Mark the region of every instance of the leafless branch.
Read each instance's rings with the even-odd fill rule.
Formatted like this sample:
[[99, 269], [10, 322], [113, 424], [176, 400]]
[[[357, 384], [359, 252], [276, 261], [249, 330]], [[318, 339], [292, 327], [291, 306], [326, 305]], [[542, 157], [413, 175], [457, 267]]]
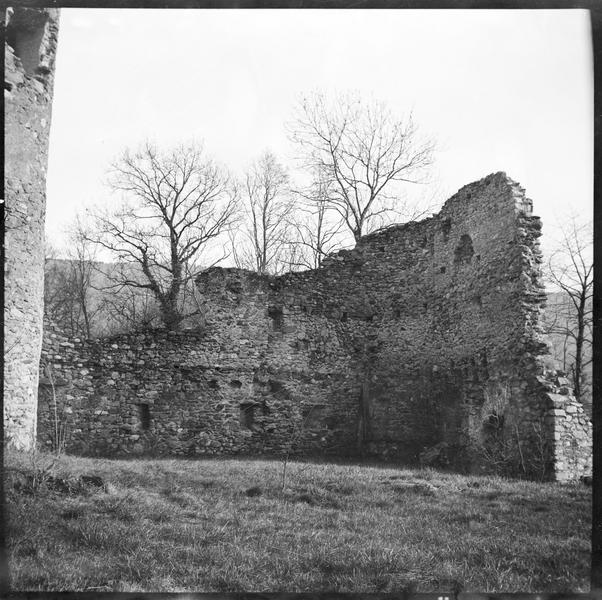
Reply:
[[399, 190], [399, 183], [424, 183], [425, 172], [431, 164], [434, 145], [432, 141], [420, 138], [417, 127], [411, 114], [404, 120], [397, 119], [384, 104], [363, 102], [358, 96], [338, 96], [332, 103], [328, 102], [323, 94], [316, 94], [301, 99], [294, 122], [290, 127], [290, 139], [300, 147], [304, 166], [310, 170], [325, 173], [332, 187], [327, 202], [338, 214], [341, 220], [352, 233], [356, 241], [371, 227], [370, 220], [400, 208], [391, 195], [386, 203], [386, 190]]
[[113, 163], [109, 172], [108, 183], [111, 190], [121, 195], [123, 201], [117, 209], [96, 209], [91, 213], [94, 221], [94, 230], [86, 237], [112, 256], [118, 262], [136, 266], [137, 273], [142, 277], [131, 277], [132, 271], [117, 280], [122, 286], [148, 290], [157, 302], [163, 324], [169, 329], [177, 329], [184, 317], [179, 308], [179, 298], [187, 282], [186, 265], [195, 263], [200, 253], [212, 242], [229, 231], [237, 216], [239, 200], [238, 190], [225, 170], [206, 157], [202, 146], [194, 143], [179, 146], [169, 151], [159, 151], [153, 144], [146, 142], [136, 153], [126, 150], [120, 158]]

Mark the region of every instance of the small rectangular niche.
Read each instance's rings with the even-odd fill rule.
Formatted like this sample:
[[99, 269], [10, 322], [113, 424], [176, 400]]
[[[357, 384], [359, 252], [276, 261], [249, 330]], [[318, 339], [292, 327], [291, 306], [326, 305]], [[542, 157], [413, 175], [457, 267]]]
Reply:
[[275, 331], [282, 331], [283, 325], [284, 323], [283, 310], [281, 307], [273, 306], [268, 307], [268, 315], [272, 321], [272, 329]]
[[139, 416], [142, 430], [146, 431], [150, 429], [151, 421], [151, 416], [150, 409], [149, 405], [145, 403], [138, 404]]
[[441, 231], [443, 235], [443, 242], [447, 242], [449, 238], [450, 230], [451, 232], [452, 223], [450, 218], [447, 218], [442, 221], [440, 228], [441, 226]]
[[325, 420], [326, 414], [326, 405], [316, 404], [305, 409], [303, 414], [304, 420], [303, 424], [305, 429], [321, 429], [326, 427]]
[[254, 403], [241, 403], [239, 409], [240, 407], [240, 421], [241, 427], [248, 429], [253, 429], [255, 422], [255, 410], [257, 405]]
[[478, 308], [482, 308], [482, 297], [479, 295], [474, 295], [470, 300], [473, 305]]

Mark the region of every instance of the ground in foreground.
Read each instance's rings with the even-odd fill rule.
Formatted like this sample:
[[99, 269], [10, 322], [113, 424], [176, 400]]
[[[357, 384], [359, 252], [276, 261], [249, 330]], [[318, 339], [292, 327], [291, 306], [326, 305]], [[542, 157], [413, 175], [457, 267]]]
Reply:
[[[8, 550], [13, 590], [176, 591], [316, 591], [366, 592], [427, 591], [551, 592], [588, 590], [591, 490], [580, 485], [512, 481], [494, 477], [463, 476], [432, 471], [329, 464], [288, 463], [284, 483], [282, 462], [239, 459], [201, 460], [138, 460], [124, 461], [43, 456], [35, 458], [12, 453], [6, 459], [6, 494], [8, 506]], [[100, 488], [94, 478], [81, 483], [81, 474], [99, 476], [105, 484]]]

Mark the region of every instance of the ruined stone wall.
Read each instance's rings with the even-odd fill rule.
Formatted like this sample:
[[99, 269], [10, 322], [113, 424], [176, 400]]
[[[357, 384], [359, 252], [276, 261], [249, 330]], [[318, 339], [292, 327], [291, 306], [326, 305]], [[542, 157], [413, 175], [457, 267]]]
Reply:
[[[270, 281], [263, 309], [280, 313], [285, 336], [298, 335], [299, 311], [310, 307], [312, 320], [320, 317], [337, 333], [325, 332], [329, 339], [344, 340], [357, 387], [351, 392], [356, 402], [349, 416], [355, 423], [357, 441], [365, 452], [416, 460], [424, 448], [443, 440], [457, 450], [467, 451], [482, 441], [482, 422], [491, 411], [498, 411], [510, 428], [512, 419], [521, 425], [520, 439], [527, 437], [527, 421], [543, 421], [544, 409], [540, 399], [535, 376], [544, 373], [538, 354], [545, 351], [536, 320], [545, 298], [537, 280], [539, 220], [531, 215], [530, 204], [519, 186], [500, 173], [463, 188], [447, 202], [439, 214], [421, 222], [395, 226], [363, 238], [354, 250], [341, 252], [325, 262], [321, 270], [287, 275]], [[224, 291], [243, 275], [235, 270], [215, 269], [200, 276], [199, 287], [206, 300], [208, 324], [224, 327], [233, 304]], [[268, 366], [284, 360], [292, 364], [299, 363], [299, 352], [291, 342], [287, 348], [270, 345], [264, 352]], [[336, 373], [338, 367], [325, 356], [320, 367], [326, 372]], [[335, 385], [328, 392], [335, 407], [342, 401]], [[237, 299], [245, 307], [246, 298]]]
[[562, 376], [557, 376], [551, 381], [544, 381], [543, 385], [546, 390], [544, 396], [546, 400], [544, 421], [547, 427], [549, 443], [552, 455], [551, 460], [552, 478], [559, 481], [569, 481], [592, 473], [592, 423], [583, 404], [574, 397], [568, 379]]
[[[521, 187], [501, 172], [461, 188], [431, 219], [388, 228], [362, 238], [354, 250], [338, 252], [317, 271], [290, 274], [271, 280], [263, 310], [280, 313], [285, 335], [297, 335], [298, 311], [310, 308], [313, 319], [321, 317], [332, 329], [325, 334], [347, 349], [355, 381], [348, 417], [355, 425], [356, 444], [363, 452], [416, 460], [424, 449], [443, 440], [448, 448], [446, 459], [473, 469], [494, 467], [535, 476], [553, 476], [570, 463], [565, 472], [577, 477], [591, 469], [584, 457], [592, 454], [585, 421], [580, 422], [579, 445], [558, 444], [558, 429], [574, 431], [576, 424], [559, 412], [554, 413], [548, 392], [554, 393], [554, 375], [546, 358], [549, 350], [539, 325], [546, 298], [540, 280], [540, 219], [532, 215], [532, 204]], [[199, 289], [206, 299], [208, 323], [223, 327], [232, 308], [223, 291], [245, 274], [235, 270], [215, 269], [199, 276]], [[268, 366], [283, 360], [295, 364], [300, 353], [291, 342], [287, 348], [268, 347], [265, 352]], [[335, 407], [343, 402], [336, 384], [327, 393]], [[337, 373], [338, 366], [324, 357], [321, 364], [323, 372]]]
[[[482, 441], [482, 425], [488, 411], [494, 410], [504, 416], [506, 428], [510, 418], [525, 427], [526, 421], [542, 419], [538, 390], [526, 389], [538, 385], [531, 375], [543, 374], [543, 365], [537, 356], [546, 350], [537, 321], [545, 296], [538, 282], [539, 250], [536, 242], [540, 229], [539, 218], [531, 216], [531, 207], [521, 188], [500, 172], [463, 188], [447, 202], [440, 213], [429, 220], [369, 236], [370, 244], [364, 254], [365, 269], [369, 274], [366, 286], [379, 301], [378, 353], [371, 365], [371, 377], [374, 381], [373, 408], [376, 426], [380, 420], [385, 431], [374, 431], [375, 442], [381, 435], [385, 440], [398, 433], [408, 417], [398, 409], [409, 404], [402, 394], [422, 405], [430, 404], [429, 424], [433, 436], [469, 456], [463, 458], [472, 462], [479, 457], [469, 450]], [[377, 266], [385, 242], [387, 273]], [[485, 406], [487, 400], [496, 406]]]
[[31, 9], [18, 7], [6, 10], [5, 37], [5, 178], [6, 212], [4, 250], [5, 254], [4, 363], [4, 408], [5, 440], [20, 448], [31, 448], [35, 435], [38, 372], [42, 334], [45, 191], [47, 158], [55, 59], [58, 30], [58, 9]]
[[[341, 361], [339, 374], [323, 373], [307, 364], [279, 362], [271, 367], [265, 362], [264, 346], [269, 343], [264, 323], [269, 318], [262, 303], [255, 312], [248, 294], [244, 320], [234, 311], [228, 313], [229, 325], [225, 330], [185, 331], [174, 333], [159, 331], [93, 340], [68, 339], [46, 324], [42, 354], [38, 430], [39, 441], [48, 448], [61, 446], [70, 452], [89, 455], [164, 454], [186, 455], [235, 453], [275, 455], [326, 452], [345, 454], [355, 439], [349, 401], [335, 408], [326, 392], [335, 378], [343, 389], [351, 374], [346, 364], [346, 352], [339, 346], [316, 341], [309, 344], [319, 356], [329, 355], [330, 362]], [[286, 353], [281, 331], [273, 330], [274, 341]], [[260, 299], [262, 290], [246, 291]]]
[[[460, 189], [433, 218], [393, 227], [363, 237], [354, 249], [329, 256], [321, 269], [271, 278], [236, 269], [213, 268], [201, 274], [197, 280], [207, 323], [202, 331], [171, 334], [158, 332], [69, 345], [48, 341], [46, 358], [63, 377], [58, 410], [69, 411], [69, 448], [83, 452], [248, 453], [276, 454], [290, 452], [389, 457], [415, 464], [427, 448], [438, 448], [435, 459], [475, 470], [493, 468], [541, 477], [573, 478], [591, 470], [591, 426], [570, 393], [546, 366], [547, 347], [538, 321], [546, 299], [539, 281], [541, 225], [521, 187], [500, 172]], [[39, 422], [48, 442], [52, 432], [53, 406], [47, 391]]]

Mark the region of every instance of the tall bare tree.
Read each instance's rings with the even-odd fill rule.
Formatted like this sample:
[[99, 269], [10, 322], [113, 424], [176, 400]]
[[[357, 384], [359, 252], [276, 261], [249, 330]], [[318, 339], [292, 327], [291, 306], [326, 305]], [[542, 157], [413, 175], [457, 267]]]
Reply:
[[402, 200], [399, 184], [416, 183], [423, 180], [427, 168], [431, 165], [434, 143], [421, 137], [411, 115], [404, 119], [398, 119], [383, 103], [363, 101], [359, 96], [338, 96], [330, 103], [322, 93], [302, 98], [290, 130], [291, 140], [299, 145], [305, 167], [325, 173], [332, 182], [333, 192], [328, 198], [329, 203], [352, 233], [356, 243], [362, 235], [380, 224], [379, 218], [395, 213], [406, 220], [418, 218], [424, 212]]
[[[238, 207], [238, 192], [228, 173], [205, 156], [202, 146], [193, 143], [179, 146], [169, 151], [161, 152], [153, 144], [147, 143], [136, 152], [125, 151], [121, 157], [113, 163], [109, 175], [109, 185], [113, 192], [122, 194], [123, 202], [115, 210], [99, 209], [93, 212], [95, 234], [89, 238], [110, 253], [118, 262], [136, 264], [137, 270], [125, 269], [116, 284], [117, 290], [126, 287], [149, 290], [156, 299], [164, 326], [171, 330], [177, 329], [187, 316], [181, 309], [180, 294], [192, 275], [187, 275], [186, 264], [193, 273], [202, 252], [207, 250], [209, 244], [229, 230], [235, 219]], [[141, 276], [132, 276], [137, 271]]]
[[233, 236], [233, 250], [237, 264], [242, 267], [251, 268], [261, 274], [269, 273], [274, 274], [280, 273], [286, 266], [286, 257], [290, 240], [290, 231], [289, 218], [294, 210], [294, 206], [289, 188], [289, 177], [286, 170], [271, 152], [266, 151], [252, 165], [245, 178], [243, 205], [244, 219], [239, 228], [239, 236]]
[[569, 356], [575, 396], [581, 399], [584, 389], [584, 375], [586, 367], [591, 363], [592, 330], [593, 262], [593, 236], [591, 223], [582, 223], [574, 216], [562, 228], [562, 236], [556, 248], [550, 256], [548, 263], [548, 275], [552, 285], [560, 290], [564, 297], [556, 306], [551, 328], [551, 333], [561, 336], [564, 340], [564, 354]]
[[45, 274], [45, 313], [68, 334], [91, 338], [96, 331], [96, 321], [102, 310], [102, 303], [94, 290], [94, 278], [97, 267], [95, 247], [88, 241], [86, 228], [78, 215], [68, 231], [68, 245], [63, 259], [56, 258], [55, 253], [47, 251]]

